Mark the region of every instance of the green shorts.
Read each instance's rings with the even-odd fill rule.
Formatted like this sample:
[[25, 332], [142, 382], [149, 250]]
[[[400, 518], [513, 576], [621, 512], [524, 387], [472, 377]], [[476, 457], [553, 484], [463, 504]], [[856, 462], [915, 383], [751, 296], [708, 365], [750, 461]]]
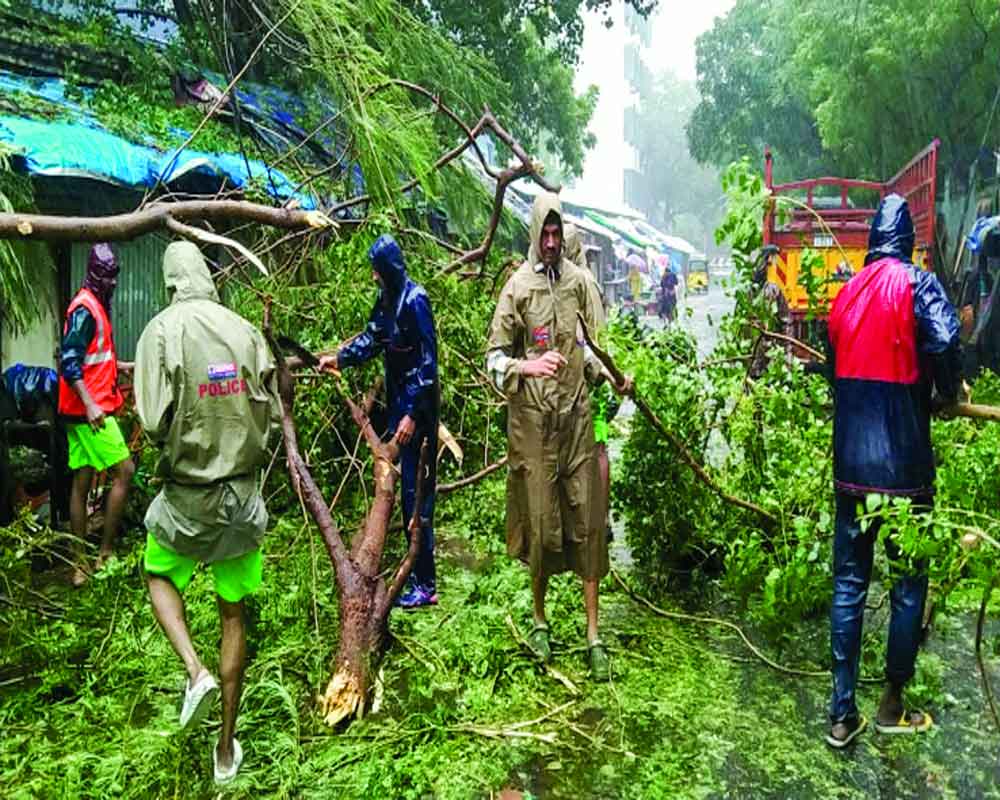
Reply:
[[[209, 564], [213, 576], [216, 593], [225, 601], [235, 603], [257, 590], [261, 584], [263, 560], [261, 550], [257, 549], [238, 557]], [[148, 574], [169, 579], [179, 592], [183, 592], [190, 581], [199, 562], [195, 559], [180, 554], [161, 545], [151, 533], [147, 533], [146, 547], [144, 557], [144, 568]]]
[[120, 463], [131, 456], [116, 419], [108, 415], [105, 419], [103, 428], [96, 432], [86, 423], [67, 424], [68, 456], [68, 465], [71, 471], [85, 467], [91, 467], [98, 471], [103, 471]]

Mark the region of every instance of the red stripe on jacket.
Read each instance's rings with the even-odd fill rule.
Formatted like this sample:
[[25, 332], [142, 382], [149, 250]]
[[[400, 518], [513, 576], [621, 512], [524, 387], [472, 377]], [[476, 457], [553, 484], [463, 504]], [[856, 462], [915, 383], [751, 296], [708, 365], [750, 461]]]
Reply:
[[913, 304], [913, 289], [908, 271], [899, 259], [885, 258], [868, 265], [845, 285], [835, 299], [829, 319], [829, 337], [835, 352], [835, 373], [837, 379], [856, 379], [915, 385], [919, 378], [919, 365], [916, 341], [917, 332]]

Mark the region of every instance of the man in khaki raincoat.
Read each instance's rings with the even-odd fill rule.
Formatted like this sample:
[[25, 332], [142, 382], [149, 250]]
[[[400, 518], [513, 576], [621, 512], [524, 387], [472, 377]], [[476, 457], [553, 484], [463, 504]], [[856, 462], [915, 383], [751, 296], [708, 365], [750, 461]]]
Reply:
[[259, 472], [266, 460], [269, 435], [277, 426], [279, 408], [274, 360], [261, 333], [238, 315], [222, 306], [201, 252], [190, 242], [176, 242], [166, 248], [163, 269], [171, 304], [150, 322], [137, 343], [135, 394], [138, 415], [149, 436], [163, 448], [157, 470], [165, 484], [150, 506], [145, 521], [148, 532], [144, 562], [154, 614], [189, 673], [180, 720], [182, 728], [193, 725], [208, 712], [220, 688], [198, 656], [186, 625], [181, 595], [200, 561], [208, 564], [213, 575], [222, 624], [220, 671], [222, 690], [222, 729], [213, 756], [216, 783], [227, 783], [235, 777], [243, 756], [234, 732], [245, 661], [244, 597], [261, 586], [263, 560], [260, 547], [268, 517], [260, 491]]
[[491, 326], [487, 362], [493, 380], [508, 399], [508, 438], [507, 537], [508, 553], [528, 563], [532, 578], [535, 626], [529, 643], [544, 662], [551, 655], [544, 603], [549, 577], [571, 569], [583, 579], [591, 671], [596, 679], [605, 679], [609, 673], [608, 654], [598, 638], [598, 584], [609, 568], [604, 518], [598, 509], [600, 489], [587, 384], [601, 381], [601, 365], [585, 346], [578, 330], [577, 311], [594, 334], [604, 323], [602, 307], [585, 271], [564, 258], [563, 223], [560, 203], [556, 195], [545, 193], [535, 198], [530, 232], [532, 245], [528, 260], [519, 267], [502, 290]]

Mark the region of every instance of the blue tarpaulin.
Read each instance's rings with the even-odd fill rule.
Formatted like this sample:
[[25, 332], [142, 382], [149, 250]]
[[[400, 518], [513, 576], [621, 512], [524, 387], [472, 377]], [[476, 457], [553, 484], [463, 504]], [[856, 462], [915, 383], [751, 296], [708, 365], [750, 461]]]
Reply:
[[283, 203], [293, 197], [301, 208], [312, 209], [317, 205], [309, 194], [294, 191], [295, 186], [283, 172], [267, 167], [264, 162], [234, 153], [211, 153], [188, 149], [178, 152], [178, 148], [162, 149], [146, 144], [136, 144], [110, 132], [65, 93], [65, 83], [60, 79], [34, 79], [0, 71], [0, 91], [27, 93], [49, 102], [68, 118], [55, 120], [33, 119], [10, 115], [0, 116], [0, 141], [12, 147], [30, 174], [89, 178], [137, 189], [153, 188], [157, 183], [168, 184], [184, 176], [195, 175], [220, 183], [224, 180], [233, 188], [242, 188], [256, 178], [261, 189]]
[[[87, 177], [133, 188], [151, 188], [159, 182], [166, 184], [190, 173], [225, 180], [234, 187], [242, 187], [255, 178], [263, 179], [262, 188], [282, 202], [292, 196], [295, 185], [279, 170], [269, 170], [262, 161], [250, 159], [246, 162], [240, 154], [208, 153], [185, 149], [178, 155], [176, 149], [161, 151], [153, 147], [134, 144], [106, 131], [75, 122], [50, 122], [0, 115], [0, 140], [12, 146], [23, 159], [28, 173], [49, 176]], [[306, 194], [298, 193], [295, 197], [302, 208], [315, 209], [315, 202]]]
[[986, 237], [1000, 226], [1000, 216], [978, 218], [966, 239], [966, 246], [969, 251], [973, 253], [979, 252], [983, 245]]

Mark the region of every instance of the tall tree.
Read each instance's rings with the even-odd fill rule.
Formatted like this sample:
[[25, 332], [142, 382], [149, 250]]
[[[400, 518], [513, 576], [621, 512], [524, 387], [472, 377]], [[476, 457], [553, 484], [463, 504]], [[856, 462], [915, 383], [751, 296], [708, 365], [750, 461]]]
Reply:
[[[466, 0], [400, 0], [418, 17], [432, 24], [456, 41], [480, 53], [496, 65], [498, 77], [511, 89], [514, 130], [527, 142], [543, 144], [550, 154], [557, 156], [567, 175], [582, 174], [584, 152], [595, 140], [586, 130], [596, 104], [596, 95], [592, 90], [576, 96], [573, 89], [573, 71], [583, 39], [583, 14], [588, 11], [609, 12], [619, 0], [486, 0], [472, 5]], [[658, 0], [624, 0], [626, 5], [645, 17], [656, 7]]]
[[777, 175], [782, 179], [825, 172], [836, 165], [824, 150], [815, 122], [814, 114], [801, 88], [789, 80], [788, 69], [789, 53], [793, 45], [787, 26], [787, 16], [795, 4], [786, 0], [738, 0], [727, 15], [716, 19], [714, 27], [699, 37], [696, 44], [697, 68], [697, 89], [701, 98], [687, 127], [691, 151], [699, 162], [721, 167], [744, 156], [760, 163], [766, 145], [775, 150]]

